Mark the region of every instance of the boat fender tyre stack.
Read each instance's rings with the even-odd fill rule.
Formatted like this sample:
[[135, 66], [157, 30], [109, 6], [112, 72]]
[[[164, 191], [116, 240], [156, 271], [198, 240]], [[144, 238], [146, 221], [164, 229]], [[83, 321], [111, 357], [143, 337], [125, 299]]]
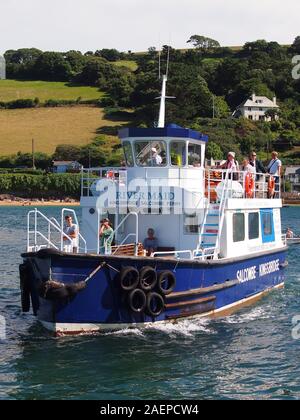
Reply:
[[137, 288], [137, 287], [139, 283], [139, 274], [138, 270], [133, 267], [123, 267], [121, 271], [120, 276], [120, 280], [121, 288], [125, 291], [127, 292], [132, 291]]
[[165, 303], [163, 297], [159, 294], [155, 292], [152, 292], [147, 295], [147, 312], [151, 317], [155, 318], [161, 315], [161, 314], [164, 310], [165, 306]]
[[144, 291], [140, 289], [133, 289], [135, 290], [131, 291], [128, 297], [128, 303], [131, 310], [136, 313], [143, 313], [146, 308], [147, 300], [146, 295]]
[[147, 266], [143, 268], [142, 268], [140, 272], [140, 285], [141, 289], [147, 292], [148, 292], [154, 289], [157, 283], [157, 273], [155, 269], [151, 267]]
[[27, 314], [30, 310], [31, 305], [30, 302], [31, 293], [30, 274], [28, 264], [24, 263], [19, 266], [20, 280], [21, 299], [22, 311]]
[[158, 289], [160, 293], [164, 296], [171, 294], [174, 290], [176, 286], [176, 278], [173, 272], [169, 271], [164, 271], [159, 274], [158, 279]]

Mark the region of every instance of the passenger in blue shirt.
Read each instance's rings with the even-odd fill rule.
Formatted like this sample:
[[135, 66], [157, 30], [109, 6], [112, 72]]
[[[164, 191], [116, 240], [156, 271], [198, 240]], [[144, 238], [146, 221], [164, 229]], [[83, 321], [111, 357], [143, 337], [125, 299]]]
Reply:
[[154, 229], [150, 228], [149, 228], [147, 233], [148, 235], [148, 236], [144, 241], [143, 246], [147, 253], [147, 256], [149, 256], [158, 250], [158, 240], [155, 236], [155, 232]]

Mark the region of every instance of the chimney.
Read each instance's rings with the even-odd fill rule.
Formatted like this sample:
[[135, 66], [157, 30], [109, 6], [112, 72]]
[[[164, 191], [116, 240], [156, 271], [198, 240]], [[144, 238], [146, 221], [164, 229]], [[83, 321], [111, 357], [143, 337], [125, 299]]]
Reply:
[[255, 102], [256, 100], [256, 95], [254, 92], [252, 95], [252, 101]]
[[277, 98], [275, 97], [273, 97], [273, 101], [274, 105], [277, 105]]

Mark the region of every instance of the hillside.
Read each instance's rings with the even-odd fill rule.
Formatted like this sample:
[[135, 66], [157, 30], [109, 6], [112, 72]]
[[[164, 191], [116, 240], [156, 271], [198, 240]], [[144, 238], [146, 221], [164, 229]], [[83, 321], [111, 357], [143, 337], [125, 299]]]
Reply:
[[96, 107], [91, 107], [77, 106], [75, 107], [51, 108], [44, 108], [17, 110], [0, 110], [0, 155], [9, 155], [19, 152], [30, 152], [32, 139], [34, 137], [36, 144], [36, 151], [49, 153], [53, 153], [58, 144], [86, 145], [99, 134], [104, 127], [112, 127], [122, 125], [121, 121], [108, 121], [103, 116], [103, 110]]
[[69, 85], [68, 83], [60, 82], [30, 81], [0, 80], [0, 101], [6, 102], [21, 99], [32, 99], [39, 98], [40, 102], [44, 102], [49, 99], [70, 100], [75, 100], [80, 97], [84, 100], [92, 100], [101, 98], [103, 94], [97, 87]]

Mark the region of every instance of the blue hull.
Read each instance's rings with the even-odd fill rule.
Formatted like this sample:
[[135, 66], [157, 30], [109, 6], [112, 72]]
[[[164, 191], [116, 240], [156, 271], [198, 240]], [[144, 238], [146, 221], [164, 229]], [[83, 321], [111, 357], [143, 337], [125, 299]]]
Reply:
[[[39, 253], [23, 254], [25, 262], [30, 260], [36, 268], [33, 272], [35, 282], [48, 281], [51, 271], [52, 279], [65, 284], [77, 283], [83, 280], [102, 262], [108, 263], [87, 284], [86, 288], [67, 301], [52, 301], [39, 297], [38, 319], [45, 324], [54, 326], [59, 324], [70, 325], [70, 332], [82, 332], [81, 324], [93, 324], [107, 329], [111, 326], [120, 326], [165, 321], [171, 321], [182, 318], [198, 315], [204, 316], [220, 313], [242, 303], [258, 297], [263, 293], [284, 284], [284, 268], [286, 264], [286, 248], [254, 256], [250, 258], [201, 262], [193, 261], [182, 261], [142, 258], [109, 257], [89, 255], [77, 255], [58, 253], [44, 252], [42, 258]], [[145, 266], [151, 266], [159, 272], [166, 270], [174, 272], [176, 279], [176, 287], [173, 294], [165, 298], [165, 309], [160, 315], [154, 318], [145, 313], [135, 313], [131, 311], [120, 285], [118, 271], [127, 266], [131, 266], [140, 270]]]

